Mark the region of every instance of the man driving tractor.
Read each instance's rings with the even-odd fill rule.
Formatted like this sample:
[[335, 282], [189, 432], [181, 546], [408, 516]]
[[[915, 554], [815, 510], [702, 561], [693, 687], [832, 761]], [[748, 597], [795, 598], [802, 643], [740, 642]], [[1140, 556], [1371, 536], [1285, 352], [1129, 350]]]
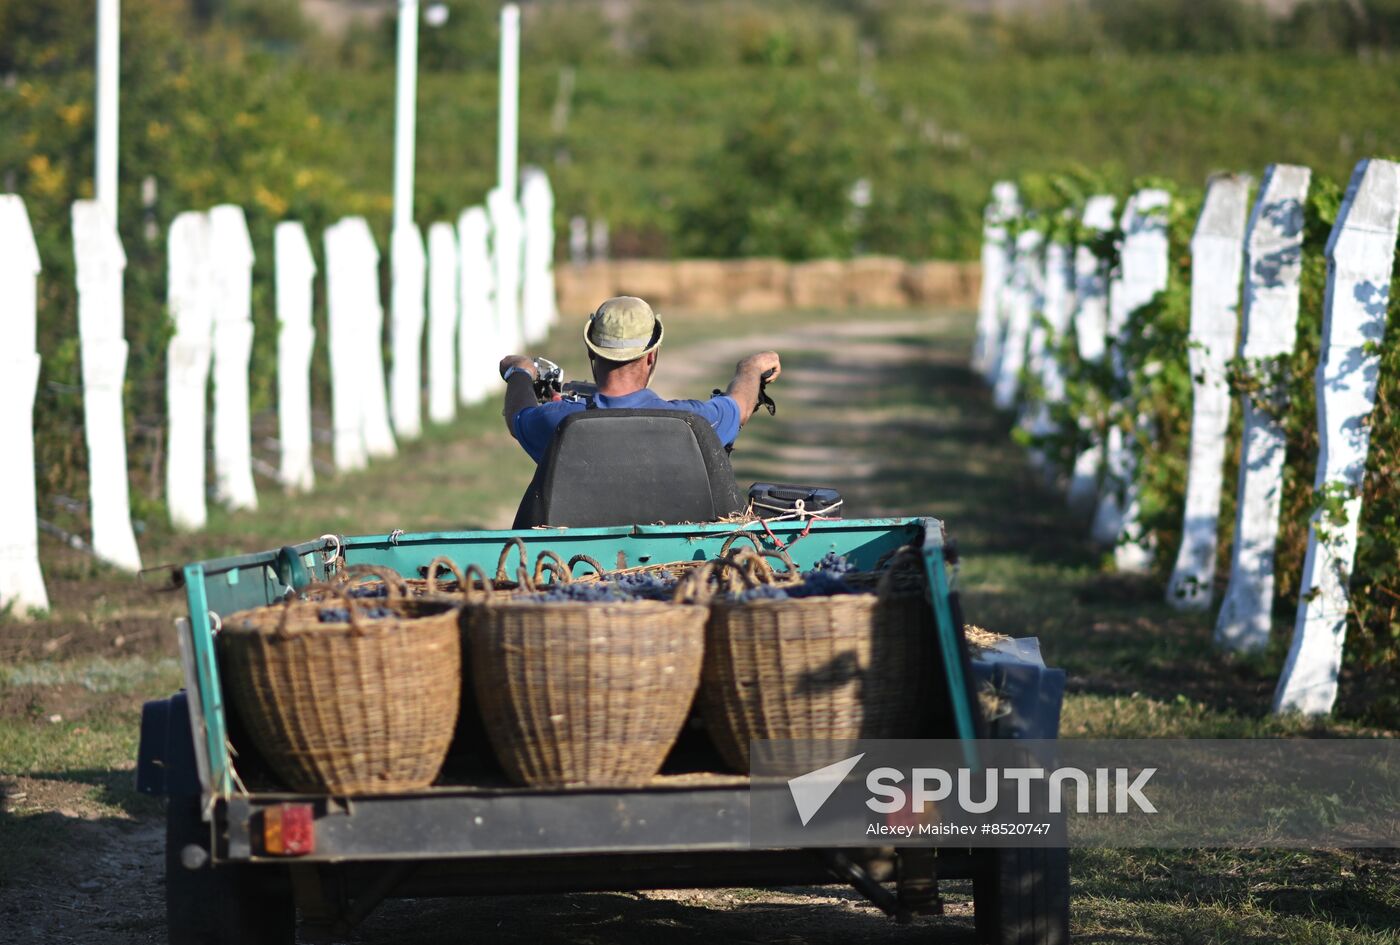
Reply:
[[767, 351], [753, 354], [739, 362], [727, 390], [706, 400], [665, 400], [649, 388], [664, 335], [663, 325], [648, 303], [637, 297], [623, 296], [608, 299], [598, 306], [584, 326], [584, 338], [597, 391], [586, 399], [565, 399], [539, 404], [533, 387], [538, 373], [532, 357], [511, 354], [500, 361], [500, 371], [507, 384], [503, 417], [512, 435], [538, 465], [544, 459], [556, 429], [570, 414], [587, 409], [653, 409], [686, 411], [701, 415], [713, 428], [723, 446], [731, 445], [758, 405], [763, 384], [776, 379], [782, 370], [777, 352]]

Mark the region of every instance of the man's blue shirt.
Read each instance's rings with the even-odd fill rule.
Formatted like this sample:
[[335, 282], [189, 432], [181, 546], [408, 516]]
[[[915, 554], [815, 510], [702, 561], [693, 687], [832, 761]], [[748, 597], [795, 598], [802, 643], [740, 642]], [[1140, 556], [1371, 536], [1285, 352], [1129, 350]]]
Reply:
[[[727, 395], [718, 395], [707, 401], [689, 400], [665, 400], [649, 388], [619, 397], [610, 397], [598, 394], [593, 397], [596, 409], [667, 409], [694, 412], [704, 417], [714, 429], [721, 443], [726, 446], [734, 442], [740, 431], [740, 415], [737, 403]], [[521, 410], [514, 419], [513, 428], [516, 439], [537, 464], [543, 461], [557, 426], [573, 413], [587, 409], [585, 401], [561, 400]]]

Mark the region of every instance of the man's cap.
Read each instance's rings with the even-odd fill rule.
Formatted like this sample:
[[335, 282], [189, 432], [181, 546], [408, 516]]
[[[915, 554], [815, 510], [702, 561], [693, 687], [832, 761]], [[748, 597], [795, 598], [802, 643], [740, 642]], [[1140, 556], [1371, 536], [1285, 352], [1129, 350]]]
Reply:
[[661, 322], [647, 302], [637, 297], [624, 296], [606, 299], [591, 315], [584, 328], [584, 340], [589, 349], [600, 358], [616, 362], [630, 362], [643, 357], [661, 345], [664, 330]]

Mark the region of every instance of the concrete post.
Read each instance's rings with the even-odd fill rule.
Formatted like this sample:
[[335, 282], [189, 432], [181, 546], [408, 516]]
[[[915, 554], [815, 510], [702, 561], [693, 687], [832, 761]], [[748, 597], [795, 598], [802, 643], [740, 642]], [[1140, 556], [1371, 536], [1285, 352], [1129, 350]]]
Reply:
[[207, 524], [206, 405], [211, 364], [214, 297], [215, 290], [212, 273], [210, 223], [208, 213], [184, 212], [173, 219], [167, 238], [168, 260], [167, 304], [176, 329], [167, 351], [167, 443], [166, 500], [172, 526], [179, 531], [198, 531]]
[[[1109, 266], [1089, 245], [1079, 245], [1074, 252], [1075, 303], [1074, 320], [1077, 352], [1081, 361], [1092, 364], [1101, 362], [1106, 352]], [[1093, 512], [1099, 489], [1099, 480], [1103, 458], [1103, 443], [1095, 441], [1076, 458], [1067, 493], [1069, 508], [1086, 517]], [[1090, 230], [1105, 233], [1113, 229], [1117, 200], [1110, 195], [1095, 195], [1086, 202], [1082, 223]], [[1086, 417], [1082, 424], [1087, 428], [1089, 424]]]
[[993, 371], [999, 358], [1000, 340], [1004, 332], [1002, 302], [1006, 283], [1009, 278], [1012, 252], [1006, 224], [1020, 214], [1019, 197], [1015, 183], [1003, 180], [993, 186], [991, 200], [984, 212], [982, 257], [982, 276], [976, 337], [972, 359], [973, 368], [991, 383], [995, 381]]
[[313, 443], [311, 413], [310, 373], [315, 337], [313, 318], [313, 288], [317, 267], [304, 227], [299, 222], [278, 223], [274, 231], [276, 302], [278, 321], [278, 402], [280, 457], [279, 477], [287, 492], [306, 492], [314, 487]]
[[124, 335], [124, 272], [127, 260], [114, 223], [103, 204], [93, 201], [76, 201], [71, 209], [79, 301], [79, 331], [81, 344], [85, 432], [89, 464], [89, 485], [93, 548], [100, 559], [129, 573], [141, 570], [141, 560], [131, 521], [123, 391], [128, 350]]
[[1361, 490], [1369, 448], [1370, 429], [1367, 422], [1375, 406], [1379, 369], [1379, 347], [1384, 342], [1397, 233], [1400, 222], [1400, 164], [1379, 160], [1363, 160], [1356, 167], [1327, 245], [1329, 268], [1319, 361], [1316, 379], [1320, 449], [1314, 487], [1320, 498], [1341, 500], [1341, 516], [1322, 507], [1311, 521], [1293, 639], [1275, 695], [1275, 712], [1330, 713], [1335, 702], [1348, 614], [1348, 589], [1356, 548], [1362, 505]]
[[456, 373], [458, 306], [458, 252], [455, 232], [451, 224], [440, 222], [431, 225], [428, 232], [429, 283], [428, 290], [429, 315], [428, 334], [428, 409], [430, 422], [440, 424], [451, 422], [455, 418], [456, 402]]
[[1193, 398], [1187, 483], [1181, 545], [1167, 589], [1166, 601], [1178, 610], [1208, 610], [1212, 601], [1216, 559], [1218, 526], [1231, 398], [1225, 371], [1236, 346], [1245, 224], [1251, 180], [1244, 176], [1222, 176], [1210, 180], [1191, 245], [1192, 259], [1191, 315], [1188, 354], [1192, 380]]
[[0, 196], [0, 312], [5, 313], [0, 323], [0, 395], [7, 408], [0, 412], [0, 440], [6, 447], [0, 458], [0, 609], [8, 608], [12, 619], [26, 619], [32, 611], [48, 611], [49, 602], [39, 560], [34, 447], [33, 410], [41, 362], [36, 349], [37, 281], [42, 266], [23, 199], [15, 195], [4, 194]]
[[249, 375], [254, 330], [251, 314], [251, 285], [254, 254], [244, 212], [236, 205], [219, 205], [210, 210], [211, 258], [215, 283], [213, 333], [215, 491], [219, 499], [231, 509], [257, 509], [257, 497], [252, 471]]
[[[1274, 594], [1274, 557], [1278, 531], [1286, 442], [1281, 417], [1283, 391], [1272, 389], [1255, 395], [1276, 405], [1274, 411], [1257, 407], [1254, 396], [1241, 397], [1244, 419], [1230, 579], [1215, 629], [1215, 641], [1225, 649], [1256, 652], [1268, 645]], [[1292, 353], [1296, 343], [1305, 203], [1310, 183], [1310, 170], [1302, 167], [1275, 164], [1267, 169], [1246, 232], [1243, 326], [1240, 354], [1252, 367]]]

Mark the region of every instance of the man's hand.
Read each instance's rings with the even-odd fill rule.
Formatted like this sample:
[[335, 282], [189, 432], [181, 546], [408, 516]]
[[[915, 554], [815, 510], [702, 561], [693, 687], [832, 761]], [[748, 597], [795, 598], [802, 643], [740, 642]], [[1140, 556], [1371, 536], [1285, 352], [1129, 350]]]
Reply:
[[736, 365], [736, 376], [747, 371], [755, 371], [760, 378], [772, 370], [772, 375], [766, 378], [767, 382], [771, 382], [777, 379], [781, 373], [781, 366], [779, 354], [773, 351], [766, 351], [749, 356]]
[[728, 388], [727, 394], [735, 400], [740, 410], [740, 425], [744, 425], [757, 407], [760, 388], [764, 375], [773, 372], [765, 379], [771, 383], [781, 375], [781, 365], [778, 353], [771, 351], [764, 351], [747, 357], [736, 364], [735, 375]]
[[531, 357], [520, 355], [508, 355], [499, 362], [499, 374], [504, 376], [511, 367], [517, 367], [527, 372], [533, 380], [538, 379], [538, 372]]

